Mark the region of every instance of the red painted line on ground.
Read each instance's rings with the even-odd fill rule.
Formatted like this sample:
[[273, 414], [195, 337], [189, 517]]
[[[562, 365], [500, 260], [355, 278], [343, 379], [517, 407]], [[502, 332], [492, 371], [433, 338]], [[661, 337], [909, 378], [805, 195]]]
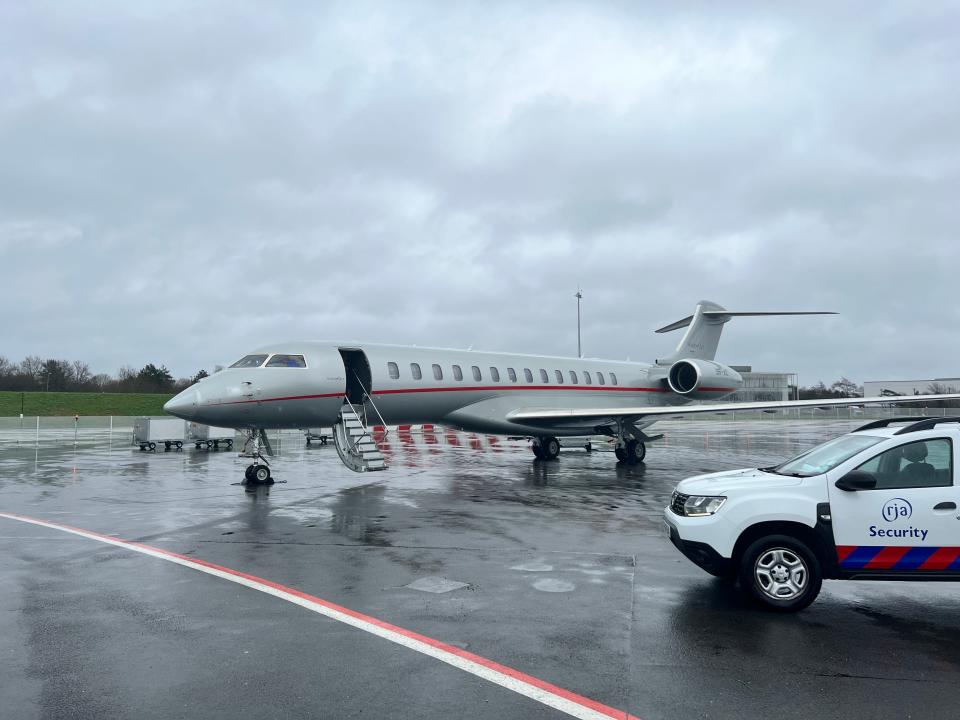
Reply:
[[115, 546], [119, 545], [201, 566], [229, 576], [245, 579], [302, 599], [331, 610], [434, 648], [444, 653], [458, 657], [535, 688], [606, 717], [627, 720], [640, 720], [625, 712], [560, 687], [497, 662], [415, 632], [295, 589], [257, 576], [139, 542], [127, 540], [61, 523], [34, 518], [13, 513], [1, 512], [0, 516], [33, 524], [71, 532], [101, 540]]

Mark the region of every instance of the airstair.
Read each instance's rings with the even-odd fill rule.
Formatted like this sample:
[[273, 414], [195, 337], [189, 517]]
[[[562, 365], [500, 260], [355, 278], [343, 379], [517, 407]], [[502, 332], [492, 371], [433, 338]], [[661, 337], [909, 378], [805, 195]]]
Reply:
[[[350, 469], [356, 472], [366, 472], [386, 469], [385, 460], [373, 438], [371, 431], [367, 428], [365, 403], [359, 406], [360, 411], [345, 397], [337, 422], [333, 428], [334, 444], [343, 463]], [[364, 400], [369, 401], [368, 395]]]

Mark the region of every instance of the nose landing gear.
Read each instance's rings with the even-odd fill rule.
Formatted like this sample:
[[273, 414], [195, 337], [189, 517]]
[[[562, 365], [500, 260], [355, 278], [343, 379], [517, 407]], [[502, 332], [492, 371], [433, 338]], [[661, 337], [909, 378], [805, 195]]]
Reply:
[[273, 484], [274, 480], [266, 457], [261, 452], [261, 447], [266, 451], [267, 455], [273, 456], [273, 451], [265, 432], [261, 429], [255, 429], [250, 432], [240, 456], [251, 458], [254, 462], [245, 469], [245, 482], [252, 484]]

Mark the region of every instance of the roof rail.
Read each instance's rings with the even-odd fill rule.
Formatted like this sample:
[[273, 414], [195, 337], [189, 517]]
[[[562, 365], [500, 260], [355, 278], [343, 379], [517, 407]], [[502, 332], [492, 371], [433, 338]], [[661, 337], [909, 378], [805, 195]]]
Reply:
[[[927, 420], [935, 419], [931, 416], [912, 416], [908, 417], [894, 417], [872, 421], [852, 431], [857, 432], [887, 427], [892, 424], [905, 422], [914, 423]], [[935, 418], [942, 420], [943, 418]]]
[[960, 417], [956, 416], [952, 417], [928, 418], [907, 426], [897, 431], [894, 435], [899, 435], [931, 429], [942, 423], [960, 423]]

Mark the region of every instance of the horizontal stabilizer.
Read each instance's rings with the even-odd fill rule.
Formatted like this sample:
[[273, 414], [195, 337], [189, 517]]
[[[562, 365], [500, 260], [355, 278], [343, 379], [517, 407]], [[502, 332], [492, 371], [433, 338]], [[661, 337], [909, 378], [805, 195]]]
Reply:
[[[838, 313], [831, 311], [793, 311], [773, 312], [769, 311], [755, 312], [736, 312], [724, 310], [702, 310], [701, 315], [708, 318], [714, 318], [724, 320], [734, 317], [757, 316], [784, 316], [807, 315], [832, 315]], [[657, 333], [664, 333], [673, 331], [690, 325], [694, 318], [694, 314], [665, 326], [655, 331]]]

